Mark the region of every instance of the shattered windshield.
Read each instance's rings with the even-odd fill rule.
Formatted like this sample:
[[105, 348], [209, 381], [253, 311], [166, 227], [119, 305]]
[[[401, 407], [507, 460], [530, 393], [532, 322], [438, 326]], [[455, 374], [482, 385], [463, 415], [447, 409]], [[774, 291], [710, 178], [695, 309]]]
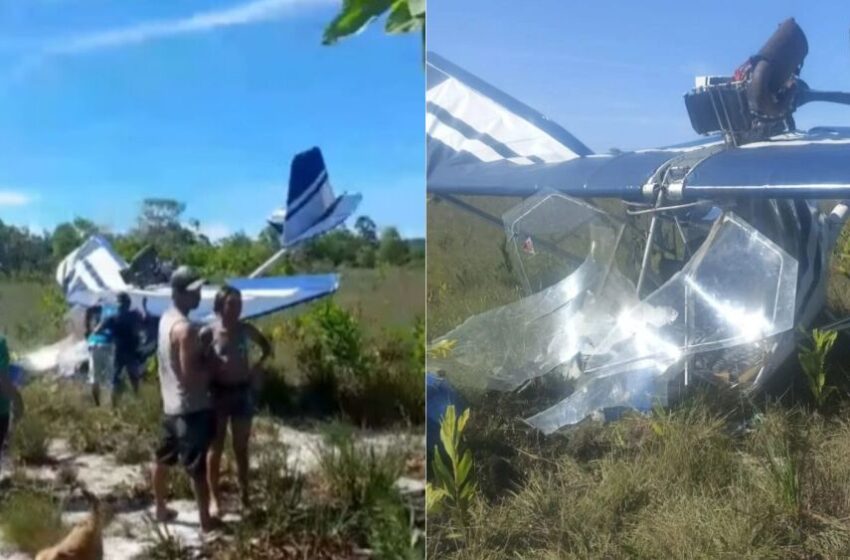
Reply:
[[542, 282], [560, 267], [569, 266], [570, 262], [551, 259], [541, 263], [532, 259], [545, 244], [564, 252], [566, 247], [546, 238], [545, 222], [531, 219], [538, 211], [552, 216], [550, 207], [569, 210], [573, 251], [580, 246], [588, 247], [579, 265], [557, 282], [515, 302], [471, 317], [435, 342], [436, 347], [447, 341], [453, 346], [451, 352], [443, 357], [438, 353], [429, 358], [429, 367], [447, 370], [453, 382], [475, 388], [511, 390], [573, 360], [577, 355], [591, 351], [600, 338], [614, 326], [614, 319], [620, 309], [637, 302], [633, 285], [612, 266], [620, 227], [602, 212], [582, 203], [568, 205], [571, 201], [562, 195], [545, 195], [527, 201], [507, 214], [506, 224], [514, 239], [508, 238], [510, 244], [515, 244], [518, 267], [527, 285]]
[[[533, 293], [517, 301], [472, 317], [436, 341], [452, 349], [428, 361], [445, 372], [454, 383], [480, 389], [514, 390], [530, 380], [552, 373], [576, 379], [575, 391], [560, 403], [529, 418], [530, 423], [546, 433], [580, 421], [596, 411], [618, 407], [646, 409], [657, 403], [666, 405], [669, 382], [681, 375], [746, 386], [756, 383], [773, 346], [770, 339], [793, 328], [797, 261], [733, 212], [719, 216], [699, 250], [658, 288], [640, 301], [629, 270], [623, 270], [616, 257], [624, 226], [603, 211], [560, 194], [546, 193], [529, 199], [505, 214], [505, 228], [522, 281]], [[578, 266], [565, 259], [536, 259], [544, 247], [567, 252], [573, 260], [581, 246], [586, 248]], [[551, 286], [545, 281], [560, 267], [568, 272]]]

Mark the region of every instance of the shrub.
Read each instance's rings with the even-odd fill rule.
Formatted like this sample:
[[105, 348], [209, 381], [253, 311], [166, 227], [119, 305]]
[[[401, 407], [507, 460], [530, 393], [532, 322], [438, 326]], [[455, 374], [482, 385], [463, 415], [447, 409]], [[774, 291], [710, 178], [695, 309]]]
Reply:
[[820, 409], [836, 388], [826, 384], [827, 370], [826, 358], [836, 341], [838, 332], [834, 331], [824, 331], [814, 328], [807, 344], [800, 346], [798, 356], [800, 364], [807, 379], [810, 391], [815, 401], [815, 405]]
[[279, 416], [291, 411], [293, 407], [294, 388], [286, 379], [285, 372], [282, 367], [267, 367], [262, 372], [262, 379], [258, 395], [258, 407], [269, 410], [271, 413]]
[[374, 446], [356, 446], [350, 427], [340, 424], [327, 427], [324, 446], [319, 450], [319, 470], [321, 478], [329, 491], [346, 511], [353, 515], [356, 531], [361, 539], [365, 539], [373, 550], [376, 558], [397, 559], [422, 557], [413, 539], [413, 522], [410, 510], [395, 487], [395, 481], [401, 476], [404, 466], [404, 452], [394, 447], [379, 452]]
[[129, 396], [123, 399], [117, 408], [106, 406], [97, 407], [89, 405], [90, 399], [89, 395], [77, 394], [78, 403], [86, 403], [75, 418], [64, 417], [62, 423], [54, 426], [54, 433], [68, 438], [71, 447], [77, 452], [92, 453], [114, 453], [119, 462], [130, 464], [140, 463], [150, 459], [153, 446], [158, 434], [161, 420], [161, 411], [159, 389], [155, 380], [148, 375], [141, 384], [138, 396]]
[[47, 420], [33, 410], [29, 414], [25, 414], [23, 418], [14, 422], [11, 443], [13, 452], [24, 462], [38, 464], [46, 462], [49, 458], [48, 449], [49, 442]]
[[468, 523], [470, 505], [475, 493], [475, 484], [472, 478], [473, 470], [473, 459], [470, 450], [461, 448], [461, 440], [470, 415], [468, 408], [457, 418], [455, 406], [451, 405], [446, 410], [440, 424], [440, 439], [445, 453], [436, 448], [433, 455], [436, 485], [428, 488], [427, 502], [430, 510], [438, 511], [444, 504], [448, 504], [455, 521], [462, 527], [466, 527]]
[[382, 560], [411, 560], [425, 557], [422, 543], [417, 541], [412, 534], [412, 521], [408, 508], [397, 495], [388, 494], [385, 498], [377, 499], [370, 509], [368, 519], [369, 523], [366, 529], [368, 545], [373, 552], [375, 558]]
[[338, 393], [345, 387], [354, 386], [367, 371], [369, 364], [364, 352], [361, 331], [355, 318], [333, 302], [328, 301], [296, 320], [297, 336], [300, 346], [297, 352], [298, 363], [304, 375], [306, 384], [312, 392], [323, 397], [332, 402], [337, 400]]
[[361, 328], [354, 316], [332, 302], [327, 302], [295, 321], [294, 338], [297, 344], [297, 363], [304, 376], [307, 392], [334, 410], [344, 413], [357, 424], [378, 425], [403, 420], [420, 423], [424, 418], [424, 400], [423, 357], [419, 347], [423, 342], [422, 327], [418, 325], [410, 332], [386, 332], [379, 344], [371, 348], [363, 338]]
[[372, 446], [357, 447], [351, 428], [342, 424], [333, 424], [326, 429], [324, 444], [318, 452], [320, 476], [327, 485], [332, 495], [336, 496], [346, 508], [353, 510], [359, 510], [372, 504], [386, 493], [387, 489], [392, 489], [396, 480], [402, 475], [405, 455], [394, 448], [379, 452]]
[[65, 530], [61, 521], [61, 512], [57, 503], [45, 493], [28, 490], [13, 493], [0, 504], [0, 526], [5, 540], [13, 544], [22, 551], [33, 555], [43, 548], [54, 544], [64, 536]]
[[145, 558], [152, 560], [190, 560], [194, 556], [189, 548], [184, 545], [178, 537], [172, 534], [167, 525], [154, 522], [152, 518], [147, 519], [148, 527], [148, 532], [147, 539], [149, 543], [145, 550]]

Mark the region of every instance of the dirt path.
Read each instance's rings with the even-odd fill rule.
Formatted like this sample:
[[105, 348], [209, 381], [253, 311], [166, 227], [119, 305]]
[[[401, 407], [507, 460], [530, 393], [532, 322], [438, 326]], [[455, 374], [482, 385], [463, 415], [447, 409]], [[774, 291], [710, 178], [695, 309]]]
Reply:
[[[49, 466], [24, 468], [27, 477], [68, 489], [62, 477], [73, 471], [75, 479], [98, 497], [109, 500], [115, 515], [113, 520], [104, 531], [105, 560], [132, 560], [140, 558], [153, 533], [152, 508], [146, 490], [147, 465], [120, 465], [112, 455], [75, 454], [64, 440], [54, 440], [50, 446], [50, 456], [55, 462]], [[318, 459], [317, 453], [322, 444], [322, 435], [316, 431], [301, 430], [266, 420], [256, 436], [259, 441], [271, 438], [287, 449], [288, 468], [307, 475], [317, 467]], [[201, 545], [198, 515], [193, 500], [176, 500], [168, 504], [178, 512], [178, 520], [163, 527], [185, 546], [196, 549]], [[424, 450], [424, 437], [395, 432], [369, 432], [359, 431], [354, 434], [358, 444], [372, 447], [379, 451], [401, 445], [412, 445]], [[68, 497], [63, 503], [63, 521], [70, 526], [88, 516], [88, 505], [80, 497]], [[413, 495], [424, 494], [424, 480], [403, 478], [398, 481], [398, 488], [404, 493]], [[0, 534], [0, 559], [22, 560], [29, 558], [4, 541]], [[224, 517], [224, 522], [237, 522], [239, 515], [229, 514]], [[123, 496], [118, 501], [111, 501], [117, 496]]]

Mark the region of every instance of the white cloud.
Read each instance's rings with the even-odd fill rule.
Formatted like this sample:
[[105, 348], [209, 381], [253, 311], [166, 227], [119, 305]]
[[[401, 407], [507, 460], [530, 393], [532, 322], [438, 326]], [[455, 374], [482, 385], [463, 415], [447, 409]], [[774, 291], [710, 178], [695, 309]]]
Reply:
[[318, 6], [337, 5], [339, 0], [255, 0], [224, 9], [197, 13], [185, 18], [145, 22], [130, 26], [86, 34], [61, 40], [43, 49], [42, 54], [73, 54], [102, 49], [142, 43], [158, 39], [182, 35], [205, 32], [221, 28], [258, 23], [282, 18], [295, 13], [302, 9]]
[[27, 205], [32, 201], [32, 197], [24, 193], [16, 191], [6, 190], [0, 190], [0, 207], [18, 207]]
[[[302, 13], [302, 11], [313, 7], [338, 5], [340, 0], [254, 0], [228, 8], [197, 13], [183, 18], [143, 22], [134, 25], [73, 36], [40, 46], [31, 46], [28, 53], [10, 71], [0, 83], [0, 93], [27, 79], [32, 73], [40, 69], [54, 56], [82, 54], [87, 52], [149, 42], [155, 40], [183, 35], [208, 32], [223, 28], [271, 21]], [[4, 49], [14, 49], [22, 43], [3, 41]]]

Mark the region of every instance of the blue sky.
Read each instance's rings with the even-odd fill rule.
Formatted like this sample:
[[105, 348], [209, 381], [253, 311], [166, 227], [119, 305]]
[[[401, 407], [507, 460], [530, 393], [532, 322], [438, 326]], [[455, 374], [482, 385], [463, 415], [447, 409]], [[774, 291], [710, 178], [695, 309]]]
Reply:
[[335, 191], [361, 192], [365, 198], [359, 213], [370, 215], [380, 226], [396, 225], [405, 236], [422, 236], [424, 231], [424, 80], [420, 36], [386, 36], [381, 24], [329, 48], [321, 45], [322, 30], [338, 11], [339, 0], [250, 0], [158, 2], [128, 2], [124, 0], [17, 0], [0, 3], [0, 220], [40, 230], [81, 215], [119, 232], [132, 225], [143, 197], [170, 197], [187, 203], [186, 219], [198, 218], [204, 231], [216, 238], [242, 229], [252, 235], [264, 227], [266, 217], [284, 202], [291, 158], [297, 151], [321, 146]]
[[[683, 94], [693, 87], [695, 75], [729, 75], [764, 43], [782, 20], [794, 16], [808, 37], [809, 51], [801, 75], [813, 89], [850, 91], [850, 3], [834, 1], [807, 2], [784, 0], [690, 2], [672, 1], [584, 1], [540, 0], [523, 4], [507, 0], [430, 0], [428, 6], [428, 48], [554, 119], [595, 151], [645, 148], [694, 139], [684, 106]], [[796, 115], [798, 128], [820, 125], [850, 125], [850, 107], [813, 104], [801, 108]]]

